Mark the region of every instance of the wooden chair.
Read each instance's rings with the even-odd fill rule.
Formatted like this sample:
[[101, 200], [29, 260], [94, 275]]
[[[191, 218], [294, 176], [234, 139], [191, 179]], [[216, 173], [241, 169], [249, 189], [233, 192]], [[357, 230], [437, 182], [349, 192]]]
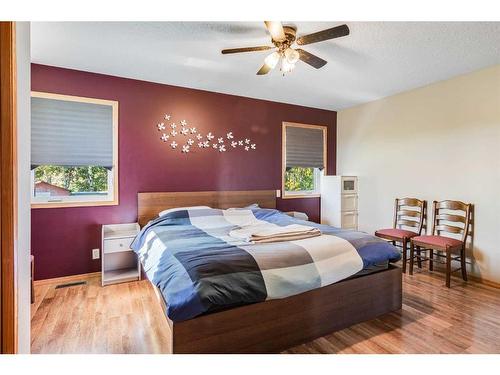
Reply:
[[[403, 267], [402, 272], [406, 273], [407, 256], [408, 244], [411, 237], [420, 236], [425, 224], [427, 205], [427, 201], [414, 198], [396, 198], [395, 200], [393, 228], [376, 230], [375, 234], [376, 236], [393, 242], [394, 246], [396, 242], [401, 243], [402, 247]], [[419, 267], [422, 267], [419, 259]], [[405, 228], [410, 228], [413, 230], [403, 229]]]
[[[445, 200], [439, 202], [433, 201], [433, 225], [431, 235], [420, 236], [411, 238], [410, 251], [410, 268], [409, 273], [413, 275], [414, 256], [420, 261], [429, 261], [429, 270], [433, 272], [434, 255], [441, 257], [446, 258], [445, 262], [436, 262], [446, 264], [446, 286], [450, 288], [451, 273], [461, 270], [463, 280], [467, 282], [467, 275], [465, 259], [465, 253], [467, 237], [471, 234], [471, 226], [472, 204], [468, 204], [458, 201]], [[451, 268], [451, 260], [460, 261], [461, 266], [453, 271]], [[461, 237], [459, 238], [454, 238], [442, 235], [446, 233]], [[421, 256], [421, 251], [425, 252], [429, 251], [429, 257]], [[415, 255], [416, 248], [419, 252]]]

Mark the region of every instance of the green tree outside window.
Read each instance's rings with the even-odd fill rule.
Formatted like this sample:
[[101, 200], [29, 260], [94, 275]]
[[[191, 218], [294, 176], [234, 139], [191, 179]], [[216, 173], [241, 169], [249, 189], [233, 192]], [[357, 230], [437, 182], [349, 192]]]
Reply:
[[286, 169], [285, 176], [285, 191], [310, 191], [315, 189], [314, 168], [292, 167]]
[[106, 192], [108, 189], [108, 171], [106, 168], [98, 166], [74, 167], [64, 167], [60, 166], [44, 165], [45, 166], [40, 166], [35, 169], [35, 183], [41, 182], [45, 182], [68, 190], [72, 193], [87, 192]]

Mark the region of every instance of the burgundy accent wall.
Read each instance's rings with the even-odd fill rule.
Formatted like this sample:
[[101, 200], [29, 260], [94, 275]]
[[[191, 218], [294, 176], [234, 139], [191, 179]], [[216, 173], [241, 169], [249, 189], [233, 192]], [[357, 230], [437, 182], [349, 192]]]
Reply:
[[[34, 64], [31, 71], [32, 90], [54, 93], [119, 101], [119, 206], [113, 206], [41, 209], [32, 209], [32, 252], [35, 257], [35, 279], [42, 279], [100, 271], [100, 260], [91, 260], [91, 249], [100, 247], [101, 224], [135, 222], [137, 218], [137, 192], [171, 191], [281, 189], [281, 132], [283, 121], [323, 125], [328, 126], [328, 174], [335, 174], [336, 156], [336, 112], [160, 84]], [[174, 121], [186, 120], [204, 134], [210, 131], [217, 135], [232, 131], [236, 137], [249, 137], [257, 144], [257, 150], [253, 152], [240, 151], [223, 153], [194, 150], [187, 155], [172, 151], [167, 144], [162, 142], [156, 126], [165, 113], [172, 114]], [[319, 220], [320, 202], [318, 198], [277, 200], [277, 207], [283, 211], [296, 210], [306, 212], [314, 222]]]

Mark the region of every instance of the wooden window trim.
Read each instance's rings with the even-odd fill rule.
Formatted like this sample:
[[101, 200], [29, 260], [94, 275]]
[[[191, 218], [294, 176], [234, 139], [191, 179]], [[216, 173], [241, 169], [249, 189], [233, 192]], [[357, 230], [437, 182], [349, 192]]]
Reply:
[[119, 141], [118, 136], [119, 118], [118, 120], [119, 110], [119, 105], [118, 101], [76, 96], [34, 91], [32, 91], [30, 96], [34, 97], [59, 100], [80, 102], [103, 105], [108, 105], [112, 107], [113, 127], [113, 200], [99, 201], [100, 200], [57, 202], [31, 202], [31, 208], [36, 209], [43, 208], [83, 207], [104, 206], [113, 206], [119, 204], [119, 178], [118, 171], [119, 167], [118, 148]]
[[16, 69], [15, 38], [15, 22], [0, 22], [0, 154], [1, 158], [0, 171], [0, 225], [1, 229], [0, 242], [0, 335], [1, 340], [0, 353], [9, 354], [16, 354], [18, 345], [17, 308], [16, 242], [17, 230], [17, 144], [16, 109]]
[[306, 124], [290, 122], [283, 122], [282, 125], [282, 182], [281, 186], [282, 192], [282, 199], [314, 198], [318, 198], [322, 195], [318, 194], [287, 194], [285, 190], [285, 183], [286, 161], [286, 127], [297, 127], [313, 129], [318, 129], [323, 131], [323, 147], [324, 169], [326, 172], [327, 168], [327, 132], [328, 128], [324, 125], [318, 125]]

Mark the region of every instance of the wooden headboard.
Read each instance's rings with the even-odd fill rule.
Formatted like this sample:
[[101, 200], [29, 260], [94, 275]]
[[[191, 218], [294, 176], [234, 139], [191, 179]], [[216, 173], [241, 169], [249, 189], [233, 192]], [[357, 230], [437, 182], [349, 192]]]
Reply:
[[152, 219], [158, 216], [159, 212], [167, 209], [179, 207], [205, 205], [214, 208], [219, 208], [224, 209], [232, 207], [244, 207], [257, 202], [261, 208], [276, 208], [276, 190], [256, 190], [254, 191], [214, 191], [192, 192], [164, 192], [138, 193], [138, 221], [141, 227], [148, 223]]

